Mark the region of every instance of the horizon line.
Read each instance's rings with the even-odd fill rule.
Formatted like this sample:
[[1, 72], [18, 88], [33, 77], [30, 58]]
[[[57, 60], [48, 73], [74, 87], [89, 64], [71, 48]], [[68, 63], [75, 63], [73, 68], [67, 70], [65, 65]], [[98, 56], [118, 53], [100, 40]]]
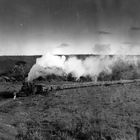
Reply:
[[[96, 56], [140, 56], [140, 54], [55, 54], [53, 55], [62, 56], [73, 56], [84, 55], [82, 56], [86, 55], [84, 56], [89, 55], [93, 56], [91, 55]], [[43, 54], [39, 54], [29, 55], [24, 54], [26, 55], [20, 54], [22, 55], [17, 54], [19, 55], [14, 54], [16, 55], [9, 55], [5, 54], [7, 55], [0, 55], [1, 56], [6, 56], [4, 57], [8, 56], [6, 57], [11, 56], [11, 57], [14, 56], [43, 56]]]

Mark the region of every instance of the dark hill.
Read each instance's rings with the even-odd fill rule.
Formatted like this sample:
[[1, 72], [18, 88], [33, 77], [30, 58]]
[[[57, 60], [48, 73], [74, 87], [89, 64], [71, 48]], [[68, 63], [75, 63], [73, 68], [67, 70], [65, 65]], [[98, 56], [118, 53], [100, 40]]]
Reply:
[[17, 64], [22, 62], [22, 63], [26, 64], [26, 70], [29, 71], [32, 66], [36, 61], [36, 58], [41, 56], [0, 56], [0, 74], [3, 74], [8, 72], [15, 66], [13, 65], [17, 65]]

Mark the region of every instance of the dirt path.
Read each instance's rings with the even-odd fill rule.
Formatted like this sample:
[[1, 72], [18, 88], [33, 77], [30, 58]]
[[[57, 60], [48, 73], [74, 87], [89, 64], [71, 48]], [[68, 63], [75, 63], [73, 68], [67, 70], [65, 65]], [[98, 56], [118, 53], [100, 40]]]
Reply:
[[0, 101], [0, 107], [8, 103], [14, 99], [7, 99], [5, 100]]
[[[13, 120], [13, 116], [6, 112], [2, 113], [4, 112], [0, 112], [0, 140], [4, 139], [7, 140], [15, 140], [15, 138], [18, 133], [18, 132], [15, 126], [13, 126], [11, 122], [13, 121], [12, 118]], [[11, 103], [13, 100], [12, 98], [8, 99], [2, 100], [0, 102], [0, 108], [6, 110], [4, 109], [6, 105]]]

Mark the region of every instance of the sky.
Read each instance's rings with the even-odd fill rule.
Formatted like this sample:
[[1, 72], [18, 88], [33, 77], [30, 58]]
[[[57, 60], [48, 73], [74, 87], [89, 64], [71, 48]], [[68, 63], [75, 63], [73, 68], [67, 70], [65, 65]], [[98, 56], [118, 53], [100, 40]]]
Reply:
[[57, 54], [133, 54], [140, 54], [140, 1], [138, 0], [0, 0], [0, 55], [31, 55], [44, 54], [50, 51]]

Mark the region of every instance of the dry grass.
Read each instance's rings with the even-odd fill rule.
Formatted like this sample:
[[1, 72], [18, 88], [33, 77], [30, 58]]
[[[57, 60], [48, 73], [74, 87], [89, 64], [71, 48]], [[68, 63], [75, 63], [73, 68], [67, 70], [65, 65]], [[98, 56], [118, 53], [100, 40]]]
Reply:
[[140, 108], [140, 85], [135, 83], [136, 84], [122, 85], [104, 86], [83, 88], [50, 92], [47, 96], [41, 96], [41, 95], [29, 97], [20, 98], [14, 102], [10, 104], [3, 107], [3, 109], [0, 109], [0, 115], [3, 114], [8, 117], [12, 115], [13, 121], [9, 123], [16, 128], [18, 133], [16, 136], [16, 140], [80, 140], [101, 140], [101, 138], [108, 140], [111, 138], [114, 140], [120, 139], [123, 140], [129, 140], [127, 139], [135, 140], [135, 131], [134, 126], [139, 124], [140, 120], [140, 116], [139, 112]]

